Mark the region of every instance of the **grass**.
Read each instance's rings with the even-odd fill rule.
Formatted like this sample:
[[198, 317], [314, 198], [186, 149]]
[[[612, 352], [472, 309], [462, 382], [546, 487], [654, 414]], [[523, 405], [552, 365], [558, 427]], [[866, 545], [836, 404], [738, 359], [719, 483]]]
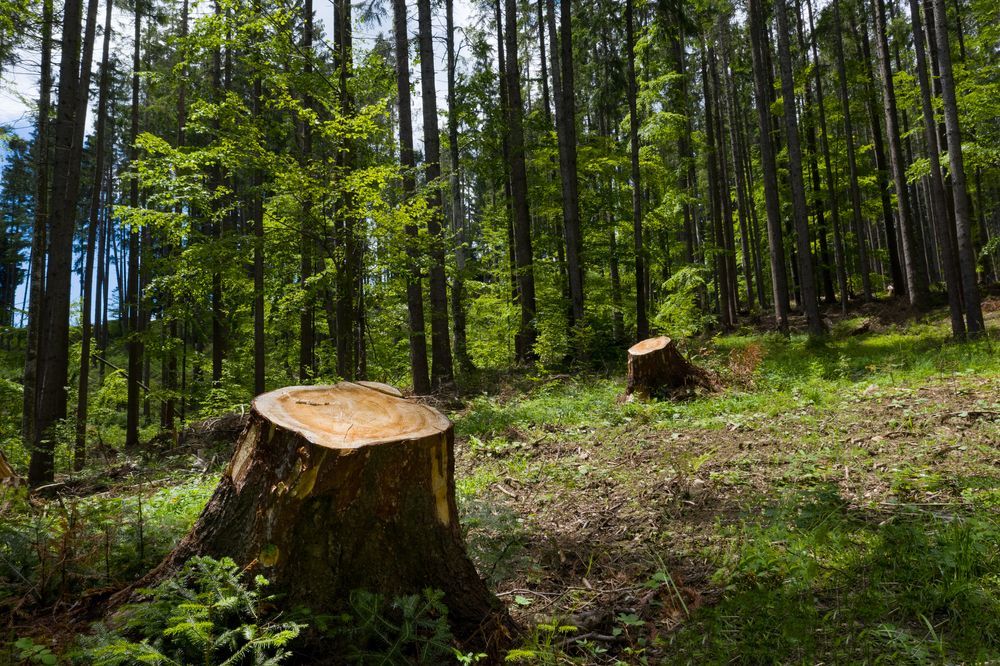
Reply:
[[[995, 345], [997, 314], [992, 313], [992, 339], [953, 343], [940, 319], [851, 336], [859, 321], [842, 322], [820, 343], [747, 331], [686, 344], [685, 353], [717, 374], [726, 390], [679, 402], [621, 402], [623, 367], [601, 374], [514, 376], [455, 404], [457, 496], [470, 555], [528, 633], [509, 659], [510, 663], [912, 663], [981, 662], [1000, 659], [1000, 355]], [[80, 631], [83, 626], [38, 628], [36, 613], [96, 589], [117, 587], [148, 569], [186, 532], [211, 493], [224, 455], [208, 463], [185, 454], [138, 466], [120, 457], [88, 492], [58, 501], [26, 498], [22, 490], [0, 490], [0, 611], [11, 616], [11, 639]], [[0, 402], [14, 410], [20, 401], [14, 383], [0, 374]], [[120, 442], [117, 414], [101, 431], [111, 449]], [[3, 410], [0, 435], [18, 427], [12, 411]], [[16, 466], [24, 463], [23, 451], [7, 445]]]
[[854, 337], [850, 321], [823, 342], [747, 334], [716, 338], [687, 352], [719, 374], [728, 390], [683, 402], [619, 404], [621, 377], [574, 377], [479, 397], [455, 417], [459, 438], [459, 494], [474, 558], [491, 572], [503, 598], [520, 600], [510, 607], [531, 629], [514, 662], [533, 663], [898, 663], [980, 662], [1000, 659], [1000, 454], [1000, 359], [992, 339], [955, 343], [939, 323], [925, 323]]

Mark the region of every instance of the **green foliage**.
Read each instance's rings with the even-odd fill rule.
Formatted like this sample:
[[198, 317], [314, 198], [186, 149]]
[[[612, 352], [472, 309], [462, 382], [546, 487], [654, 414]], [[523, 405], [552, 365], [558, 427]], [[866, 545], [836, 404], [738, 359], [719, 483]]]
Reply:
[[689, 337], [705, 329], [715, 319], [712, 315], [705, 312], [699, 302], [700, 295], [706, 293], [709, 286], [710, 272], [704, 265], [688, 265], [678, 270], [663, 286], [666, 296], [653, 318], [654, 326], [675, 338]]
[[550, 622], [541, 622], [535, 626], [523, 645], [508, 652], [505, 658], [505, 663], [557, 664], [562, 663], [565, 656], [561, 646], [563, 640], [577, 632], [577, 627], [561, 623], [557, 620]]
[[477, 655], [463, 655], [453, 648], [454, 639], [447, 618], [447, 609], [443, 600], [443, 592], [426, 588], [422, 593], [397, 597], [390, 602], [380, 595], [362, 590], [351, 591], [344, 614], [336, 617], [314, 617], [313, 620], [327, 636], [343, 646], [343, 655], [350, 663], [367, 664], [419, 664], [428, 665], [452, 662], [456, 657], [463, 663], [475, 663]]
[[58, 663], [58, 658], [51, 650], [48, 646], [37, 644], [29, 637], [24, 637], [17, 639], [12, 645], [17, 651], [18, 662], [32, 664], [41, 664], [45, 666], [52, 666]]
[[112, 493], [80, 498], [66, 498], [51, 502], [30, 502], [26, 489], [0, 487], [0, 508], [3, 512], [0, 529], [0, 606], [23, 597], [35, 604], [50, 604], [62, 595], [79, 593], [95, 585], [120, 585], [147, 571], [151, 565], [162, 558], [191, 526], [216, 485], [217, 478], [197, 476], [172, 480], [171, 484], [150, 491], [119, 488]]
[[268, 607], [274, 598], [261, 595], [269, 581], [259, 575], [249, 585], [238, 566], [230, 559], [215, 560], [207, 557], [194, 557], [186, 563], [179, 572], [151, 589], [139, 591], [148, 599], [124, 607], [116, 620], [122, 624], [116, 631], [103, 632], [85, 644], [84, 657], [96, 666], [110, 666], [140, 663], [167, 665], [200, 663], [206, 666], [230, 666], [238, 664], [269, 666], [282, 663], [291, 656], [288, 646], [299, 634], [304, 625], [285, 621], [268, 613]]

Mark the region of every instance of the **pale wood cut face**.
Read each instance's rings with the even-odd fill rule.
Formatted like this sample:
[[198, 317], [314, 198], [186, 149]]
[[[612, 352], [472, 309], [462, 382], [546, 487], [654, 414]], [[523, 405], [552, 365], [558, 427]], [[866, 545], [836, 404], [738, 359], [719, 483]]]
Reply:
[[664, 348], [669, 343], [670, 339], [665, 336], [659, 336], [641, 341], [631, 347], [628, 351], [630, 354], [637, 355], [641, 355]]
[[298, 433], [314, 444], [334, 449], [352, 449], [374, 444], [419, 439], [442, 433], [448, 429], [450, 422], [438, 412], [420, 404], [351, 382], [342, 382], [335, 385], [286, 387], [260, 396], [254, 401], [255, 409], [276, 425]]

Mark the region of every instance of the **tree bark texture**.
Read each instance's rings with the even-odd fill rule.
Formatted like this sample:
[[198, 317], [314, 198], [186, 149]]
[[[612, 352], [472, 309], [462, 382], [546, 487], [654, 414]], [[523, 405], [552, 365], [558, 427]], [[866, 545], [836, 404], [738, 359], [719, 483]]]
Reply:
[[707, 371], [692, 364], [681, 354], [673, 340], [664, 336], [660, 336], [644, 340], [632, 346], [628, 351], [628, 368], [626, 396], [638, 395], [641, 399], [659, 396], [673, 397], [686, 395], [698, 388], [712, 390], [717, 387], [717, 383]]
[[390, 596], [418, 592], [427, 587], [442, 589], [455, 634], [475, 647], [496, 655], [516, 628], [506, 611], [479, 576], [465, 552], [454, 495], [454, 427], [438, 410], [401, 398], [393, 386], [344, 382], [335, 385], [286, 387], [257, 397], [252, 406], [249, 421], [215, 493], [189, 534], [139, 586], [168, 574], [194, 555], [226, 556], [266, 576], [287, 606], [304, 605], [316, 612], [336, 611], [349, 591], [362, 589]]

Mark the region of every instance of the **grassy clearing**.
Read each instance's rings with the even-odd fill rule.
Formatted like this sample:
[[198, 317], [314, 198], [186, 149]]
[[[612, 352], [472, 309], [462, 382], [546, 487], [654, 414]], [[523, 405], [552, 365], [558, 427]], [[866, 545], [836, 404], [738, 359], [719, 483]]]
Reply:
[[[622, 369], [603, 375], [519, 376], [488, 383], [491, 389], [450, 404], [457, 435], [457, 491], [469, 548], [482, 573], [529, 631], [510, 663], [931, 663], [1000, 660], [1000, 351], [991, 339], [955, 344], [936, 320], [854, 336], [862, 321], [848, 319], [821, 344], [746, 331], [689, 344], [686, 353], [718, 374], [727, 390], [681, 402], [621, 403]], [[70, 607], [119, 587], [151, 567], [190, 526], [214, 488], [225, 446], [172, 449], [140, 462], [114, 455], [117, 431], [109, 426], [105, 440], [112, 455], [101, 476], [64, 480], [73, 493], [59, 501], [28, 499], [22, 490], [0, 490], [0, 613], [8, 617], [7, 643], [28, 635], [60, 652], [87, 626], [54, 620]], [[10, 382], [0, 382], [0, 400], [15, 407], [18, 397]], [[989, 319], [995, 341], [998, 312]]]
[[926, 323], [859, 336], [848, 335], [860, 322], [847, 321], [823, 344], [750, 334], [725, 336], [688, 352], [721, 375], [729, 390], [680, 403], [617, 404], [623, 385], [620, 378], [575, 377], [477, 398], [456, 417], [459, 440], [459, 492], [473, 555], [532, 633], [511, 659], [525, 663], [891, 663], [976, 662], [1000, 658], [1000, 354], [991, 340], [954, 344], [940, 324]]

